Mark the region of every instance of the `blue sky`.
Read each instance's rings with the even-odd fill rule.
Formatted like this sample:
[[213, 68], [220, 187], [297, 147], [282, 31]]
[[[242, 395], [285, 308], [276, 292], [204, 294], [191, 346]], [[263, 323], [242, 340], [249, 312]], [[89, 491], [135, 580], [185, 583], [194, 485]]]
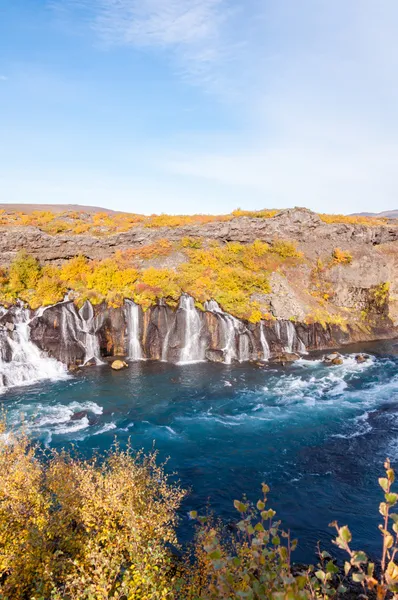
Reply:
[[326, 212], [379, 211], [398, 207], [398, 2], [391, 0], [0, 0], [0, 202], [80, 203], [142, 213], [223, 213], [238, 207], [249, 209], [300, 206]]

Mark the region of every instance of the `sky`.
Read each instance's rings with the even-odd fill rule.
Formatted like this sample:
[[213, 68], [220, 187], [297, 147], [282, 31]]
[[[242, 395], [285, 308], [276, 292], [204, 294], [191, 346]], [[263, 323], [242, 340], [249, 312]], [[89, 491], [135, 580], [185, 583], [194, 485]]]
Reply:
[[88, 204], [137, 213], [226, 213], [238, 207], [249, 210], [303, 206], [321, 212], [344, 213], [398, 209], [398, 1], [391, 0], [0, 0], [0, 202]]

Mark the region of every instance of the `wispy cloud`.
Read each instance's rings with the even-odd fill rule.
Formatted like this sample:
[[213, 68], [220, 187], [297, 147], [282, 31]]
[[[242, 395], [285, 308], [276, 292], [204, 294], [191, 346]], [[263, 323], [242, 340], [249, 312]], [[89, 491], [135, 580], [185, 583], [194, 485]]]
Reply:
[[243, 5], [239, 3], [234, 5], [230, 0], [98, 0], [94, 2], [87, 0], [51, 0], [51, 5], [65, 12], [65, 8], [77, 10], [89, 20], [91, 27], [104, 44], [111, 46], [127, 46], [154, 50], [158, 49], [169, 56], [182, 76], [187, 77], [192, 81], [214, 90], [221, 89], [220, 76], [228, 62], [234, 58], [243, 43], [234, 24], [239, 18]]
[[222, 190], [227, 199], [238, 189], [249, 206], [253, 197], [263, 199], [260, 205], [287, 206], [298, 203], [325, 210], [349, 212], [357, 208], [372, 209], [374, 202], [383, 202], [380, 208], [392, 206], [398, 196], [398, 178], [396, 165], [398, 130], [398, 85], [395, 75], [398, 64], [398, 5], [396, 0], [382, 0], [375, 9], [374, 0], [300, 0], [130, 0], [50, 0], [59, 7], [77, 10], [85, 23], [106, 46], [123, 46], [157, 53], [186, 79], [232, 104], [234, 127], [228, 136], [217, 140], [217, 127], [211, 122], [202, 126], [200, 137], [190, 133], [167, 140], [167, 150], [159, 153], [159, 140], [154, 138], [153, 157], [160, 153], [158, 169], [185, 184], [188, 190], [195, 188]]
[[7, 81], [8, 79], [5, 75], [1, 75], [0, 73], [0, 81]]

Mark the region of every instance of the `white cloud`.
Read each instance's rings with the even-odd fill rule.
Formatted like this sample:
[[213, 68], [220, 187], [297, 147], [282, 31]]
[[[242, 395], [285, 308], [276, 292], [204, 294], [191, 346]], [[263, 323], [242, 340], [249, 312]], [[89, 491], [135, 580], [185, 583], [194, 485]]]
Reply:
[[0, 81], [7, 81], [8, 79], [5, 75], [1, 75], [0, 73]]
[[225, 87], [226, 82], [221, 83], [222, 71], [241, 46], [241, 41], [236, 39], [237, 30], [233, 25], [239, 18], [243, 5], [232, 8], [231, 0], [95, 0], [51, 0], [51, 5], [64, 13], [67, 7], [79, 11], [89, 22], [91, 27], [105, 45], [126, 46], [156, 50], [166, 53], [180, 74], [212, 91], [218, 91]]
[[233, 194], [242, 196], [241, 204], [249, 206], [263, 198], [260, 206], [285, 206], [300, 204], [325, 211], [350, 212], [361, 209], [384, 209], [395, 207], [398, 196], [398, 81], [395, 76], [398, 64], [398, 5], [395, 0], [351, 0], [220, 0], [52, 0], [80, 8], [97, 36], [108, 45], [118, 45], [158, 52], [192, 82], [217, 95], [217, 99], [228, 102], [235, 116], [234, 131], [229, 135], [215, 140], [213, 123], [209, 123], [209, 133], [203, 125], [200, 141], [193, 135], [168, 140], [168, 149], [173, 146], [174, 152], [160, 151], [158, 139], [153, 141], [153, 157], [159, 159], [158, 168], [190, 188], [208, 190], [212, 184], [224, 200]]

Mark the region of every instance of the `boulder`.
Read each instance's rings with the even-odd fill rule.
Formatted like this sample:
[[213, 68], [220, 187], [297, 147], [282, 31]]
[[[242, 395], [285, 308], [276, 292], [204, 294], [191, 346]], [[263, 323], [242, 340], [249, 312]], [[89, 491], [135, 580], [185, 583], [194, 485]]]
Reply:
[[333, 365], [342, 365], [343, 363], [343, 359], [340, 357], [333, 359], [331, 363]]
[[75, 421], [80, 420], [86, 417], [88, 413], [84, 410], [83, 410], [73, 414], [70, 419], [71, 421]]
[[88, 361], [84, 363], [85, 368], [86, 367], [90, 367], [98, 365], [97, 364], [94, 358], [93, 358]]
[[279, 353], [271, 355], [271, 356], [269, 360], [270, 362], [282, 364], [294, 362], [300, 359], [300, 355], [293, 353], [283, 352], [285, 353]]
[[359, 354], [355, 356], [355, 359], [358, 364], [363, 363], [369, 360], [370, 356], [366, 354]]
[[121, 360], [116, 360], [112, 362], [111, 367], [112, 369], [117, 371], [125, 368], [129, 365], [125, 362]]
[[343, 359], [341, 354], [337, 352], [326, 355], [323, 360], [323, 363], [327, 365], [339, 365], [343, 364]]

